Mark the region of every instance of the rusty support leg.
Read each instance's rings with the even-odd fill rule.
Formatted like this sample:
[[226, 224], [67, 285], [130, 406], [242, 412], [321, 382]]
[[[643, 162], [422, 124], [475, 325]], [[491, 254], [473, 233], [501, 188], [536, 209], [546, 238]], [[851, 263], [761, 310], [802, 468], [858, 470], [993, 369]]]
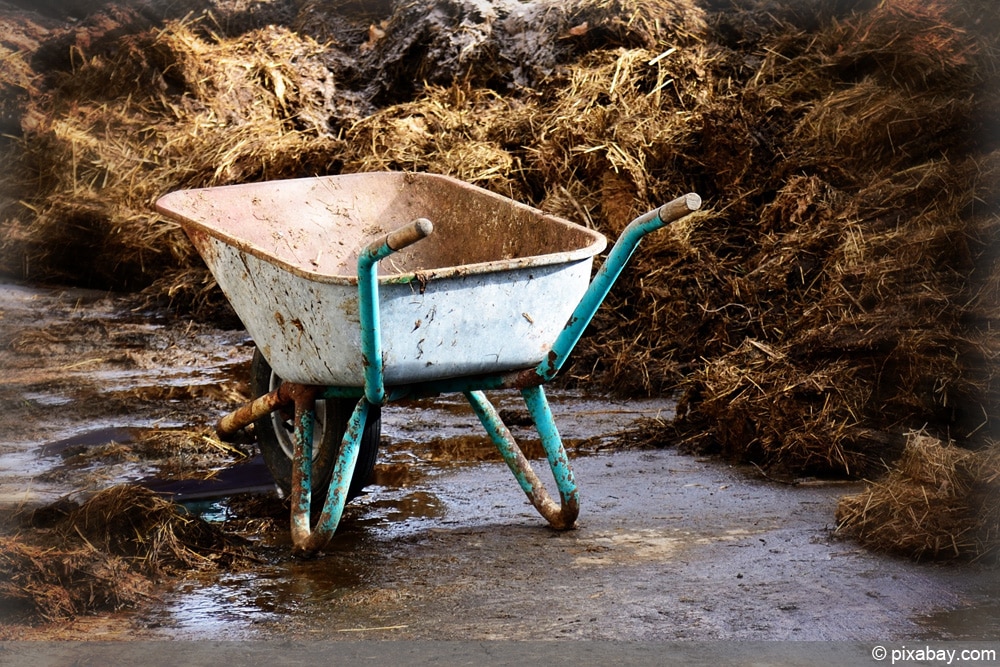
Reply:
[[549, 494], [493, 406], [481, 391], [465, 391], [467, 399], [531, 503], [554, 529], [563, 530], [573, 528], [579, 512], [579, 500], [574, 477], [546, 401], [541, 386], [524, 389], [522, 393], [540, 436], [559, 490], [561, 503], [556, 503]]
[[348, 490], [356, 465], [370, 404], [366, 399], [361, 398], [350, 418], [343, 438], [325, 502], [315, 527], [311, 527], [312, 522], [310, 481], [312, 429], [312, 405], [296, 406], [295, 456], [293, 463], [292, 504], [292, 517], [291, 521], [293, 550], [297, 555], [308, 556], [324, 547], [333, 536], [341, 519], [347, 498]]
[[311, 392], [296, 392], [295, 407], [292, 470], [292, 485], [290, 497], [291, 507], [291, 534], [294, 545], [309, 538], [311, 528], [312, 460], [313, 431], [315, 422], [315, 391]]
[[256, 421], [280, 408], [297, 403], [302, 396], [313, 402], [321, 389], [320, 387], [289, 382], [283, 382], [278, 388], [257, 398], [251, 402], [224, 416], [217, 423], [215, 429], [217, 434], [222, 441], [230, 441], [239, 431]]

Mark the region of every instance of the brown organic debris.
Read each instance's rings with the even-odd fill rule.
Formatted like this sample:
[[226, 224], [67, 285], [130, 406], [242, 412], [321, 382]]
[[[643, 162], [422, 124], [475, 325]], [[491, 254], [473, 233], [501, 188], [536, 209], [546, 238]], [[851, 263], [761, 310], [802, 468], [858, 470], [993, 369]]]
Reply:
[[882, 480], [870, 483], [865, 492], [842, 498], [837, 510], [838, 532], [854, 537], [870, 548], [926, 559], [976, 559], [991, 561], [1000, 556], [1000, 446], [977, 452], [961, 449], [922, 433], [911, 433], [899, 464]]
[[123, 485], [102, 490], [81, 504], [69, 502], [35, 510], [27, 516], [21, 533], [0, 538], [0, 599], [6, 616], [52, 621], [101, 610], [112, 610], [132, 606], [151, 595], [157, 582], [167, 576], [187, 572], [237, 566], [250, 558], [241, 542], [201, 519], [187, 514], [182, 508], [142, 487]]

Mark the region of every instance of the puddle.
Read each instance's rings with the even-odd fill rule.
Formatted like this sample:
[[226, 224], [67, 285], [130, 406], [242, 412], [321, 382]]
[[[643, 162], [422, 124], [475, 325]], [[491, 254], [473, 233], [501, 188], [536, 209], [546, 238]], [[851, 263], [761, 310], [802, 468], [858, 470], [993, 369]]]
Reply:
[[443, 500], [441, 495], [424, 490], [404, 491], [393, 489], [379, 489], [356, 502], [355, 513], [363, 513], [363, 517], [357, 518], [357, 528], [366, 531], [371, 531], [373, 535], [390, 534], [396, 536], [413, 535], [444, 519], [447, 512], [447, 505]]
[[251, 639], [254, 625], [265, 622], [273, 623], [281, 621], [270, 609], [275, 605], [270, 601], [273, 589], [269, 589], [266, 578], [256, 574], [254, 578], [254, 593], [252, 597], [233, 594], [233, 590], [247, 581], [245, 576], [224, 577], [219, 583], [190, 582], [182, 585], [178, 590], [175, 612], [170, 618], [158, 622], [161, 628], [180, 637], [187, 635], [207, 638], [219, 635], [227, 635], [231, 639]]
[[107, 427], [99, 429], [88, 431], [43, 445], [39, 451], [39, 455], [48, 457], [57, 456], [65, 458], [85, 450], [113, 443], [126, 444], [134, 441], [139, 429], [128, 427]]
[[41, 406], [50, 407], [56, 407], [72, 403], [74, 399], [68, 396], [56, 393], [50, 394], [38, 392], [26, 392], [22, 394], [23, 400], [36, 403]]
[[[966, 594], [960, 606], [917, 615], [916, 619], [920, 626], [934, 639], [947, 640], [980, 640], [984, 638], [998, 639], [998, 631], [1000, 623], [1000, 578], [996, 572], [984, 569], [979, 588]], [[960, 583], [958, 588], [965, 589]]]
[[[670, 418], [676, 406], [674, 401], [664, 398], [621, 401], [592, 397], [580, 392], [548, 388], [546, 392], [556, 425], [568, 449], [575, 443], [587, 441], [595, 448], [612, 440], [616, 434], [640, 418]], [[455, 458], [461, 459], [469, 455], [463, 448], [462, 436], [486, 435], [464, 397], [459, 394], [449, 394], [433, 398], [395, 403], [383, 408], [383, 433], [394, 441], [409, 441], [416, 444], [450, 443], [454, 437]], [[538, 441], [519, 393], [514, 390], [487, 393], [515, 437], [526, 443]], [[481, 455], [474, 441], [463, 441], [472, 447], [470, 460], [479, 460]]]
[[[144, 477], [136, 482], [150, 489], [166, 496], [181, 504], [188, 504], [200, 501], [224, 499], [235, 494], [254, 493], [267, 494], [275, 492], [275, 484], [261, 456], [255, 456], [250, 460], [216, 470], [208, 478], [181, 479], [177, 480], [163, 479], [153, 476]], [[225, 503], [218, 504], [211, 512], [224, 511]]]

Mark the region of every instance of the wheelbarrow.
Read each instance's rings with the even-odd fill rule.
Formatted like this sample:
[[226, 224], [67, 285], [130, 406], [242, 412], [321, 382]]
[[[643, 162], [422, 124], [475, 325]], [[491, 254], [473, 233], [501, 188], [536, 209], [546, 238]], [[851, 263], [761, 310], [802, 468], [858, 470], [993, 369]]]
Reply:
[[[290, 501], [293, 551], [306, 556], [323, 548], [335, 533], [347, 501], [360, 493], [374, 466], [380, 431], [380, 407], [392, 401], [462, 392], [533, 506], [555, 530], [572, 529], [580, 512], [577, 485], [542, 387], [558, 373], [643, 236], [700, 208], [701, 198], [689, 193], [630, 222], [591, 281], [593, 259], [607, 247], [604, 235], [448, 176], [420, 173], [384, 172], [294, 179], [176, 191], [157, 200], [157, 210], [181, 224], [255, 342], [252, 385], [255, 398], [217, 422], [218, 437], [230, 440], [252, 423], [267, 466]], [[537, 431], [558, 491], [559, 503], [552, 498], [484, 392], [501, 389], [519, 389]]]

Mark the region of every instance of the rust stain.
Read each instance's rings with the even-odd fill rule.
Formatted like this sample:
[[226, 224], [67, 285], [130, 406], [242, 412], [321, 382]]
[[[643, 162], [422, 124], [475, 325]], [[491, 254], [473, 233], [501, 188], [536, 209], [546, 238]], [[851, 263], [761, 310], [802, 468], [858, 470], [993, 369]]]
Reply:
[[296, 346], [301, 345], [302, 337], [305, 333], [304, 327], [300, 319], [295, 318], [291, 320], [291, 324], [298, 330], [298, 334], [296, 342]]
[[344, 313], [344, 315], [348, 320], [355, 321], [359, 321], [359, 307], [358, 300], [357, 297], [346, 300], [339, 305], [339, 309]]
[[216, 425], [216, 433], [222, 441], [229, 441], [241, 430], [253, 422], [274, 411], [284, 406], [302, 401], [314, 401], [320, 387], [287, 382], [283, 382], [276, 390], [261, 396], [220, 419]]
[[284, 326], [285, 324], [284, 316], [278, 311], [275, 311], [274, 316], [275, 321], [281, 326]]
[[535, 369], [528, 369], [504, 375], [501, 383], [504, 388], [524, 389], [544, 384], [545, 380]]
[[415, 278], [419, 284], [419, 292], [421, 295], [424, 294], [428, 283], [429, 283], [429, 277], [426, 272], [417, 271], [414, 275]]
[[[545, 375], [554, 376], [557, 371], [558, 355], [554, 350], [550, 350], [547, 355], [545, 360], [543, 361], [544, 369], [540, 363], [539, 368]], [[530, 372], [535, 373], [535, 369]]]

